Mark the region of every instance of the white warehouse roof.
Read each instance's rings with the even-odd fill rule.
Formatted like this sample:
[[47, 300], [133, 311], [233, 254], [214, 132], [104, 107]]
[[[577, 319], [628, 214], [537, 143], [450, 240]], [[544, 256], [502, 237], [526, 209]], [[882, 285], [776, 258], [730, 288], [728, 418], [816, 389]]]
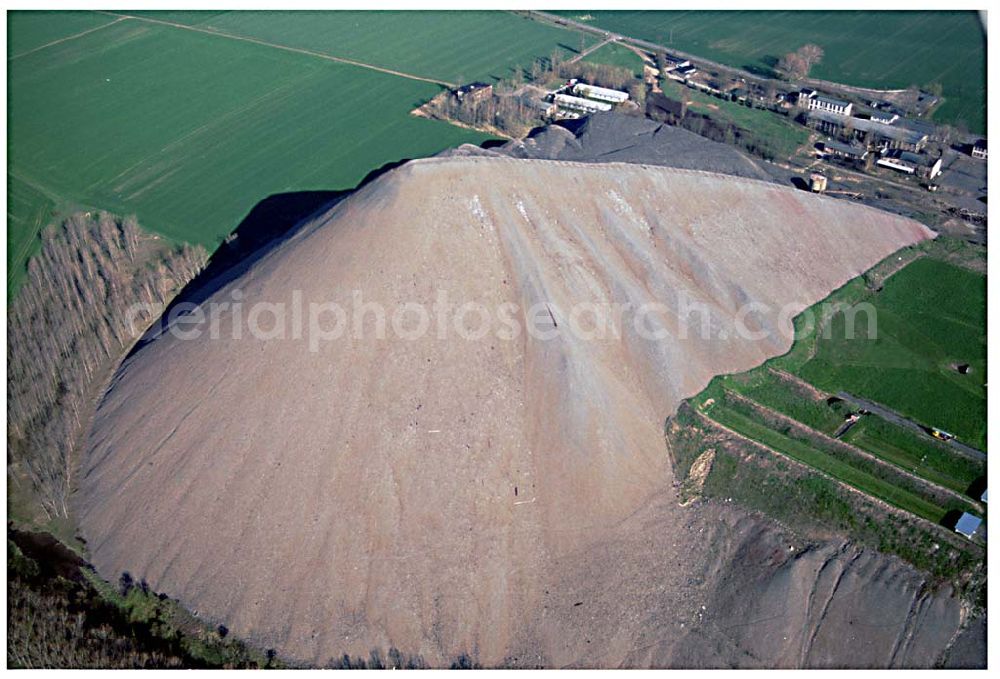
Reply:
[[608, 102], [615, 103], [621, 103], [627, 100], [629, 97], [628, 93], [616, 90], [580, 83], [573, 86], [573, 93], [577, 95]]
[[555, 94], [554, 99], [555, 103], [561, 106], [577, 110], [592, 112], [605, 111], [610, 111], [612, 107], [609, 103], [587, 99], [565, 94]]

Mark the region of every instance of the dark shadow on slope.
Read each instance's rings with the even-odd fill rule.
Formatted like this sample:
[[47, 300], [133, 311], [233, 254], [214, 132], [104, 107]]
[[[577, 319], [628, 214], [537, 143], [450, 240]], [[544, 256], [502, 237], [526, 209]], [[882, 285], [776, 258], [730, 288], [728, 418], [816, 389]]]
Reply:
[[940, 521], [940, 525], [951, 530], [954, 530], [958, 521], [963, 514], [963, 511], [958, 509], [950, 509]]
[[793, 186], [798, 189], [809, 192], [811, 188], [808, 182], [802, 177], [795, 176], [790, 179]]
[[182, 317], [186, 313], [179, 309], [191, 308], [202, 303], [218, 290], [239, 276], [305, 226], [342, 200], [378, 178], [411, 160], [406, 158], [387, 163], [368, 173], [354, 189], [335, 191], [304, 191], [273, 194], [257, 203], [211, 256], [205, 268], [177, 294], [164, 311], [160, 318], [133, 347], [125, 357], [125, 362], [164, 332], [172, 312]]
[[979, 500], [987, 489], [987, 477], [984, 475], [976, 479], [966, 490], [966, 495], [975, 500]]

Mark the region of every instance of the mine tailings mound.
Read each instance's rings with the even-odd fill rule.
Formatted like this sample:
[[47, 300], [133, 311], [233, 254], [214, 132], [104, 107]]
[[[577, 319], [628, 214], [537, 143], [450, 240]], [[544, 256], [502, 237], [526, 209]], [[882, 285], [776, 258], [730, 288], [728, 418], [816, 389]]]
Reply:
[[[790, 309], [805, 308], [894, 251], [933, 235], [927, 228], [905, 218], [771, 184], [692, 171], [633, 165], [455, 156], [410, 162], [369, 184], [299, 231], [211, 295], [208, 303], [242, 301], [243, 311], [219, 314], [218, 338], [183, 339], [165, 332], [125, 360], [99, 408], [82, 464], [75, 504], [94, 564], [109, 579], [124, 571], [179, 599], [199, 615], [293, 659], [314, 663], [391, 647], [440, 665], [464, 653], [483, 664], [628, 664], [639, 633], [671, 634], [691, 600], [689, 573], [708, 556], [675, 498], [663, 437], [663, 420], [716, 374], [747, 370], [791, 346]], [[484, 338], [439, 331], [435, 315], [427, 332], [378, 336], [372, 313], [363, 332], [310, 346], [309, 337], [256, 338], [247, 330], [247, 311], [257, 302], [291, 304], [296, 290], [304, 303], [340, 303], [350, 322], [357, 295], [392, 312], [405, 302], [432, 306], [444, 290], [451, 306], [480, 303], [496, 318], [502, 304], [541, 309], [539, 331], [501, 339], [495, 326]], [[573, 305], [612, 303], [638, 308], [655, 303], [642, 333], [626, 317], [619, 336], [569, 332]], [[702, 338], [700, 320], [685, 338], [679, 322], [697, 304], [712, 335]], [[737, 311], [757, 302], [744, 324], [763, 338], [746, 339], [737, 332]], [[601, 610], [579, 590], [597, 585], [609, 602]], [[478, 329], [478, 314], [467, 315], [467, 328]]]

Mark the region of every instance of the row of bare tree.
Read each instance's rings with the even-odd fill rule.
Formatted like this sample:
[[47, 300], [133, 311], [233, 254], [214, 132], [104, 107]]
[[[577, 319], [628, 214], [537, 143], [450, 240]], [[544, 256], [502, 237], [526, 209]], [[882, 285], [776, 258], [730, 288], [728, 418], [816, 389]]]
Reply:
[[8, 379], [7, 383], [8, 463], [15, 466], [8, 478], [16, 482], [28, 481], [47, 518], [66, 517], [73, 478], [73, 451], [98, 390], [125, 347], [129, 346], [153, 319], [148, 314], [131, 320], [127, 311], [138, 303], [160, 308], [203, 267], [208, 255], [203, 248], [184, 245], [171, 248], [142, 232], [133, 218], [120, 219], [106, 213], [79, 213], [43, 234], [42, 251], [29, 262], [26, 281], [8, 308]]

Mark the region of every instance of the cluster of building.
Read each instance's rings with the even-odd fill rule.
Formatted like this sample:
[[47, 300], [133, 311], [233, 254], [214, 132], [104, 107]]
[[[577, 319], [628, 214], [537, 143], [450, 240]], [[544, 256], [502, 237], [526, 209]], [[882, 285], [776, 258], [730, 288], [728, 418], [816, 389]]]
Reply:
[[825, 142], [823, 150], [830, 156], [859, 163], [870, 163], [869, 156], [873, 156], [875, 165], [927, 180], [934, 179], [941, 171], [943, 157], [925, 152], [934, 129], [933, 125], [901, 118], [897, 112], [873, 107], [870, 111], [859, 112], [854, 103], [822, 94], [812, 89], [804, 89], [797, 93], [797, 106], [806, 109], [806, 121], [809, 126], [838, 141]]
[[[935, 125], [905, 118], [890, 103], [873, 101], [861, 105], [807, 88], [796, 91], [776, 91], [773, 86], [765, 87], [760, 83], [734, 78], [727, 84], [721, 84], [705, 75], [694, 76], [699, 70], [690, 60], [669, 53], [659, 55], [666, 76], [705, 93], [772, 110], [788, 115], [795, 109], [805, 110], [797, 119], [831, 139], [821, 146], [826, 156], [869, 167], [873, 165], [930, 181], [941, 173], [943, 156], [939, 153], [928, 153], [928, 144], [935, 130]], [[551, 119], [577, 118], [589, 114], [609, 111], [629, 100], [628, 92], [590, 85], [573, 79], [543, 96], [522, 97], [522, 103], [537, 111], [540, 117]], [[493, 85], [475, 81], [452, 91], [459, 101], [479, 101], [493, 96]], [[665, 97], [650, 102], [660, 118], [676, 123], [685, 116], [684, 104]], [[972, 157], [985, 160], [987, 156], [986, 139], [981, 139], [965, 148]]]
[[[874, 101], [861, 105], [807, 88], [791, 92], [770, 90], [759, 83], [733, 78], [727, 83], [704, 76], [691, 78], [680, 69], [676, 69], [667, 76], [707, 94], [788, 114], [796, 109], [805, 110], [798, 120], [833, 139], [824, 144], [823, 152], [829, 157], [853, 162], [868, 167], [874, 165], [930, 181], [942, 172], [942, 154], [929, 152], [928, 146], [936, 127], [927, 122], [905, 118], [891, 103]], [[966, 149], [973, 158], [986, 159], [986, 140], [980, 140]], [[664, 117], [676, 117], [675, 113], [665, 110]], [[686, 60], [684, 64], [696, 71]]]
[[[547, 93], [541, 98], [536, 94], [522, 94], [519, 98], [521, 104], [537, 112], [540, 118], [577, 118], [583, 115], [611, 110], [629, 99], [629, 93], [584, 83], [572, 78], [556, 90]], [[492, 84], [477, 81], [460, 86], [451, 90], [452, 96], [460, 103], [476, 103], [486, 101], [494, 96], [494, 89]]]
[[668, 53], [664, 53], [661, 55], [664, 60], [663, 69], [668, 76], [676, 80], [684, 81], [691, 76], [697, 73], [697, 67], [688, 59]]
[[558, 116], [561, 111], [563, 117], [571, 118], [593, 113], [610, 111], [616, 106], [623, 103], [629, 99], [629, 93], [612, 89], [600, 87], [579, 82], [575, 79], [571, 79], [560, 88], [550, 93], [547, 98], [557, 109], [552, 116]]

